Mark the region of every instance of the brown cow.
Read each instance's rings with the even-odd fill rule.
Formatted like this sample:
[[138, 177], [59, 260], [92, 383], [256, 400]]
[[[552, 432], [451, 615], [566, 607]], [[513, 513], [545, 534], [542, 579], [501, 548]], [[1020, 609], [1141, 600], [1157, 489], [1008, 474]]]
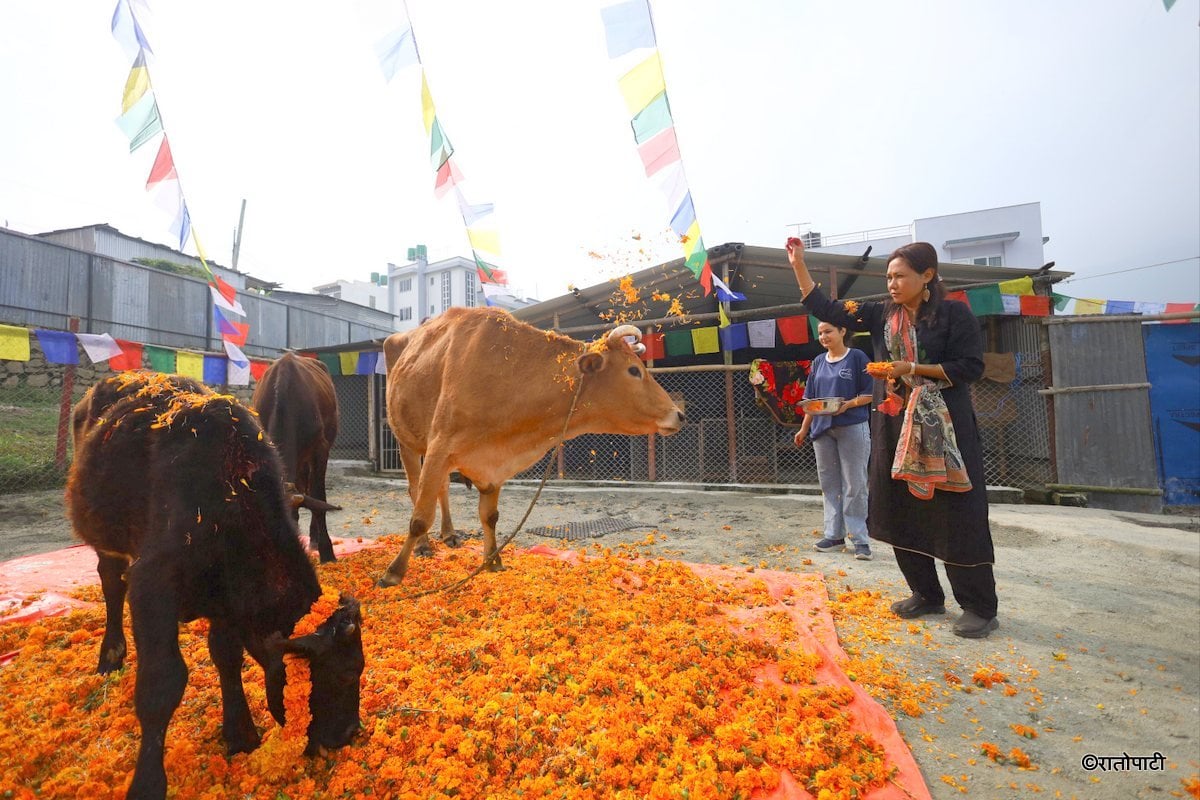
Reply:
[[[506, 312], [491, 308], [452, 308], [413, 331], [395, 335], [402, 344], [387, 377], [388, 420], [398, 441], [409, 482], [417, 484], [408, 535], [401, 551], [378, 582], [385, 587], [402, 581], [413, 546], [426, 534], [449, 473], [456, 468], [480, 490], [479, 511], [489, 569], [502, 569], [495, 538], [499, 493], [504, 482], [533, 463], [562, 440], [588, 433], [672, 434], [684, 423], [683, 413], [649, 374], [638, 355], [640, 334], [635, 326], [621, 325], [592, 345], [521, 323]], [[563, 438], [562, 431], [578, 387], [578, 399]]]
[[178, 623], [199, 618], [209, 619], [208, 650], [220, 677], [223, 711], [222, 733], [229, 754], [254, 750], [261, 742], [242, 689], [243, 652], [248, 652], [264, 669], [268, 709], [280, 724], [284, 723], [285, 652], [308, 658], [312, 683], [306, 753], [345, 745], [359, 728], [359, 685], [363, 664], [359, 603], [343, 594], [338, 610], [311, 635], [285, 640], [322, 592], [317, 576], [297, 537], [278, 457], [252, 414], [232, 396], [216, 394], [184, 378], [146, 373], [121, 373], [90, 389], [74, 412], [79, 432], [65, 496], [75, 533], [96, 550], [107, 615], [98, 668], [102, 674], [121, 668], [127, 650], [121, 618], [127, 593], [138, 660], [133, 700], [142, 735], [128, 798], [164, 798], [167, 784], [163, 761], [165, 732], [187, 684], [187, 667], [178, 647]]
[[[286, 353], [271, 365], [258, 383], [251, 401], [263, 427], [280, 454], [286, 479], [304, 499], [300, 505], [310, 510], [309, 547], [318, 551], [322, 563], [336, 560], [327, 526], [326, 511], [341, 509], [327, 503], [325, 479], [329, 454], [338, 432], [338, 404], [332, 380], [324, 364], [314, 359]], [[298, 522], [298, 507], [292, 514]]]

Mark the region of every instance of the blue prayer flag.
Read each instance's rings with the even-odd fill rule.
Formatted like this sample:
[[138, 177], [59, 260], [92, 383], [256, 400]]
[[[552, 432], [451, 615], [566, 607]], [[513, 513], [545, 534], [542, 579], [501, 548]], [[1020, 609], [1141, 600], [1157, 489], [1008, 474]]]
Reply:
[[382, 356], [382, 352], [374, 352], [368, 351], [359, 353], [355, 374], [360, 375], [370, 375], [375, 373], [376, 369], [376, 362], [378, 357]]
[[65, 364], [79, 364], [77, 342], [75, 335], [69, 332], [35, 329], [35, 333], [44, 355], [48, 363]]
[[203, 382], [210, 386], [219, 386], [226, 383], [227, 373], [227, 360], [224, 356], [220, 356], [205, 354], [203, 360]]
[[605, 26], [608, 54], [610, 58], [616, 58], [639, 48], [655, 48], [656, 43], [647, 0], [629, 0], [624, 2], [601, 9], [601, 15]]
[[748, 329], [746, 323], [735, 323], [723, 328], [719, 329], [722, 350], [728, 352], [749, 347]]

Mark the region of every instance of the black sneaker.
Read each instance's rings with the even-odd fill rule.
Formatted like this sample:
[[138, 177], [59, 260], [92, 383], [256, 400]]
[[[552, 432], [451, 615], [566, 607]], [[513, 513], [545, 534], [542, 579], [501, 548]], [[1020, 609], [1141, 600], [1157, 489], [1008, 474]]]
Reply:
[[970, 611], [965, 611], [953, 625], [953, 633], [958, 636], [971, 639], [986, 638], [991, 632], [1000, 626], [996, 617], [986, 619]]
[[814, 550], [821, 552], [833, 552], [843, 550], [845, 546], [845, 540], [834, 540], [826, 538], [822, 538], [821, 540], [814, 544]]
[[899, 617], [905, 619], [913, 619], [924, 615], [945, 614], [946, 610], [943, 601], [937, 603], [927, 600], [919, 594], [914, 593], [908, 598], [891, 604], [890, 609]]

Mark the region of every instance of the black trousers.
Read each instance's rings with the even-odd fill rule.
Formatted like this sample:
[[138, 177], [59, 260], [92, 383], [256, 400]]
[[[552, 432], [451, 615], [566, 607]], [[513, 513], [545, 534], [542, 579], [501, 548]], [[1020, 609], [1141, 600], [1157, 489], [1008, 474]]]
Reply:
[[[945, 563], [944, 565], [955, 599], [963, 609], [971, 611], [985, 619], [996, 617], [998, 604], [992, 565], [986, 564], [968, 567]], [[927, 600], [938, 603], [944, 603], [945, 594], [938, 578], [935, 559], [927, 555], [899, 548], [893, 548], [897, 562], [911, 590]]]

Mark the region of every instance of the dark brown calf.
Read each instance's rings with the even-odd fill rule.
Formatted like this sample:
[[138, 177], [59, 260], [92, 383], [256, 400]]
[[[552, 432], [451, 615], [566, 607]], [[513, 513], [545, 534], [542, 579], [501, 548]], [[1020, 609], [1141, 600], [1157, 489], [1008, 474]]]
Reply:
[[75, 533], [95, 549], [108, 614], [98, 670], [105, 673], [121, 667], [127, 649], [121, 621], [127, 595], [138, 659], [134, 701], [142, 735], [129, 798], [164, 798], [167, 784], [162, 760], [167, 726], [182, 696], [188, 673], [178, 645], [178, 623], [204, 617], [210, 621], [208, 649], [220, 676], [223, 705], [223, 734], [229, 754], [254, 750], [261, 742], [247, 705], [240, 676], [245, 651], [263, 667], [269, 711], [283, 725], [284, 652], [308, 657], [313, 684], [308, 750], [344, 746], [359, 728], [359, 682], [363, 666], [360, 610], [354, 599], [344, 595], [336, 612], [313, 634], [295, 640], [286, 638], [322, 592], [315, 571], [297, 537], [279, 461], [252, 413], [229, 395], [218, 395], [179, 377], [124, 372], [92, 388], [76, 408], [76, 451], [68, 479], [67, 502]]

